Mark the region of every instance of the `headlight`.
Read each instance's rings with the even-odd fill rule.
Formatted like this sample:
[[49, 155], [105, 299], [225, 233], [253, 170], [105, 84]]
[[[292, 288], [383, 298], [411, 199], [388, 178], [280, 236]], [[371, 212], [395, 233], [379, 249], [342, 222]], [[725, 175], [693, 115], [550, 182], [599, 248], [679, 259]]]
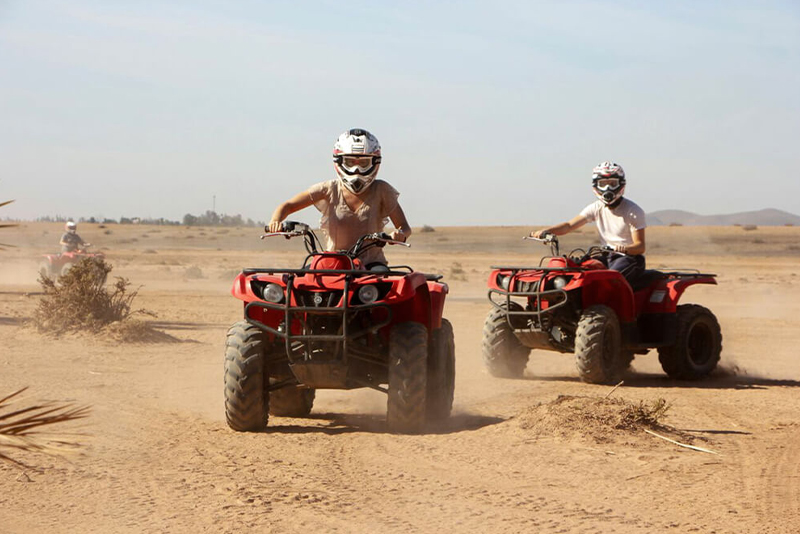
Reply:
[[507, 290], [508, 290], [510, 286], [511, 276], [499, 275], [497, 277], [497, 283], [502, 289]]
[[264, 300], [275, 303], [280, 303], [284, 297], [284, 293], [283, 289], [280, 285], [273, 283], [268, 283], [263, 289], [262, 293]]
[[568, 279], [564, 277], [560, 276], [556, 277], [553, 281], [554, 287], [557, 289], [561, 289], [567, 285], [568, 281]]
[[360, 287], [357, 294], [359, 300], [364, 304], [370, 304], [376, 301], [378, 297], [379, 293], [378, 288], [374, 285], [365, 285]]

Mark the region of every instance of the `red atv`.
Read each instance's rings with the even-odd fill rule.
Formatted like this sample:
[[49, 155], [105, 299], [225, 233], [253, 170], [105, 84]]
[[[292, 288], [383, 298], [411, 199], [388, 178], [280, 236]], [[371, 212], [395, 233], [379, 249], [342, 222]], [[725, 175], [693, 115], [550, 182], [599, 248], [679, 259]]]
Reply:
[[87, 251], [91, 244], [85, 243], [82, 248], [75, 251], [58, 254], [53, 254], [45, 255], [39, 265], [39, 275], [53, 278], [57, 278], [64, 275], [76, 264], [85, 258], [100, 259], [104, 259], [105, 255], [101, 252], [91, 253]]
[[367, 249], [388, 244], [408, 245], [393, 240], [385, 233], [364, 235], [349, 251], [319, 252], [319, 241], [306, 224], [286, 221], [281, 231], [261, 236], [303, 237], [308, 254], [300, 269], [272, 268], [252, 268], [243, 270], [234, 281], [232, 295], [244, 302], [244, 320], [234, 324], [228, 331], [225, 355], [225, 408], [228, 425], [236, 431], [259, 431], [266, 427], [269, 415], [301, 417], [310, 414], [317, 389], [350, 389], [367, 387], [388, 393], [387, 422], [391, 432], [413, 433], [422, 431], [425, 421], [449, 418], [454, 395], [455, 357], [452, 325], [442, 315], [448, 285], [439, 281], [442, 275], [425, 275], [405, 266], [380, 266], [380, 270], [367, 270], [358, 257]]
[[608, 269], [597, 257], [611, 253], [611, 248], [594, 246], [587, 251], [579, 249], [560, 256], [557, 236], [547, 233], [543, 239], [529, 238], [551, 245], [551, 256], [542, 257], [538, 267], [493, 267], [488, 281], [490, 301], [494, 307], [485, 321], [482, 345], [484, 363], [492, 375], [502, 377], [522, 377], [531, 349], [542, 349], [575, 354], [578, 371], [582, 380], [591, 383], [615, 383], [637, 354], [647, 354], [650, 349], [657, 348], [662, 369], [672, 378], [692, 380], [705, 377], [716, 367], [720, 358], [722, 336], [718, 321], [710, 310], [695, 304], [677, 304], [686, 287], [695, 284], [716, 284], [715, 275], [696, 272], [646, 270], [631, 286], [619, 272]]

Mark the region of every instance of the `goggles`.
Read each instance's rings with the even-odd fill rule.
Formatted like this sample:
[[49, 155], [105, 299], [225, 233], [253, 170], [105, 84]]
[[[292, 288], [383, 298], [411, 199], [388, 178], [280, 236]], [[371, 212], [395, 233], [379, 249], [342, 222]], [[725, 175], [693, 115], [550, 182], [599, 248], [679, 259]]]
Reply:
[[367, 174], [375, 165], [379, 164], [381, 160], [381, 156], [363, 155], [339, 155], [335, 157], [336, 161], [344, 171], [350, 174]]
[[617, 189], [620, 185], [621, 182], [619, 178], [610, 178], [594, 177], [594, 187], [599, 190], [604, 191]]

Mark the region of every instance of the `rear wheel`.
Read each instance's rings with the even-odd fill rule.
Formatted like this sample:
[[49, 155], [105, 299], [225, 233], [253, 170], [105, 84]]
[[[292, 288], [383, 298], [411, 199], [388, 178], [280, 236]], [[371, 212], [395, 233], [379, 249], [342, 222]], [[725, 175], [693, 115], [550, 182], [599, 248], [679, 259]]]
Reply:
[[266, 389], [267, 379], [264, 363], [267, 341], [263, 332], [256, 327], [244, 321], [239, 321], [228, 330], [226, 343], [224, 372], [225, 394], [225, 409], [227, 424], [235, 431], [257, 431], [264, 430], [268, 422], [269, 394]]
[[669, 347], [659, 348], [659, 360], [663, 369], [671, 378], [687, 380], [696, 380], [706, 376], [715, 369], [720, 359], [722, 344], [722, 336], [720, 326], [714, 314], [706, 308], [698, 305], [686, 304], [677, 307], [677, 331], [675, 344]]
[[301, 388], [294, 386], [290, 386], [269, 392], [269, 413], [274, 416], [293, 417], [305, 417], [309, 415], [312, 409], [315, 398], [315, 389], [309, 388]]
[[[514, 333], [507, 319], [506, 305], [502, 303], [501, 308], [494, 308], [487, 317], [484, 324], [482, 343], [482, 354], [484, 363], [491, 376], [506, 378], [515, 378], [522, 377], [529, 358], [530, 349], [522, 344]], [[508, 311], [522, 311], [523, 307], [512, 301]], [[516, 324], [514, 320], [521, 316], [511, 316], [511, 323]]]
[[387, 425], [390, 432], [405, 433], [418, 433], [423, 429], [426, 413], [426, 396], [428, 341], [427, 329], [424, 325], [414, 322], [396, 324], [391, 330], [388, 380]]
[[426, 404], [427, 420], [432, 421], [442, 420], [449, 417], [452, 409], [455, 383], [455, 352], [453, 328], [450, 322], [443, 318], [441, 328], [434, 331], [432, 343], [427, 365], [427, 393]]
[[584, 382], [600, 384], [615, 383], [629, 362], [624, 360], [621, 348], [621, 334], [619, 322], [615, 313], [611, 308], [601, 305], [595, 305], [588, 308], [584, 311], [579, 320], [575, 336], [575, 349], [576, 363], [580, 377]]

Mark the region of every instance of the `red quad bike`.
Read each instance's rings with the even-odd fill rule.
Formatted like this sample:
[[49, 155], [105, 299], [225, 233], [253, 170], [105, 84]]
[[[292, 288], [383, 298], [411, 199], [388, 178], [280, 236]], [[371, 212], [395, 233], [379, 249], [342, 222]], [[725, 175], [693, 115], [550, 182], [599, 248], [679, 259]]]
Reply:
[[454, 395], [455, 355], [452, 325], [442, 315], [448, 285], [439, 281], [443, 276], [421, 274], [406, 266], [380, 266], [381, 270], [367, 270], [358, 257], [367, 249], [388, 244], [406, 245], [383, 233], [364, 235], [349, 251], [319, 252], [319, 241], [306, 224], [286, 221], [281, 231], [261, 236], [303, 237], [308, 254], [300, 269], [272, 268], [251, 268], [243, 270], [234, 281], [232, 295], [244, 302], [244, 320], [235, 323], [228, 331], [225, 355], [225, 408], [228, 425], [236, 431], [259, 431], [266, 428], [268, 415], [302, 417], [310, 414], [317, 389], [350, 389], [367, 387], [388, 393], [387, 423], [390, 432], [419, 433], [427, 421], [446, 419], [450, 414]]
[[39, 275], [46, 276], [52, 278], [57, 278], [64, 275], [76, 264], [85, 258], [89, 258], [104, 259], [105, 255], [101, 252], [91, 253], [87, 250], [91, 245], [87, 243], [82, 248], [72, 252], [66, 252], [59, 254], [54, 254], [44, 255], [44, 259], [39, 263]]
[[686, 287], [695, 284], [716, 284], [715, 275], [697, 272], [646, 270], [632, 287], [619, 272], [609, 269], [596, 257], [609, 254], [611, 248], [594, 246], [587, 251], [579, 249], [560, 256], [557, 236], [546, 233], [543, 239], [525, 238], [541, 241], [551, 246], [551, 255], [541, 259], [538, 267], [493, 267], [488, 281], [490, 301], [494, 307], [485, 320], [482, 345], [484, 363], [492, 375], [500, 377], [520, 377], [525, 369], [531, 349], [542, 349], [575, 354], [577, 367], [581, 380], [591, 383], [615, 383], [632, 362], [635, 354], [647, 354], [650, 349], [657, 348], [662, 369], [672, 378], [690, 380], [703, 378], [716, 367], [720, 358], [722, 337], [718, 321], [710, 310], [695, 304], [677, 304]]

